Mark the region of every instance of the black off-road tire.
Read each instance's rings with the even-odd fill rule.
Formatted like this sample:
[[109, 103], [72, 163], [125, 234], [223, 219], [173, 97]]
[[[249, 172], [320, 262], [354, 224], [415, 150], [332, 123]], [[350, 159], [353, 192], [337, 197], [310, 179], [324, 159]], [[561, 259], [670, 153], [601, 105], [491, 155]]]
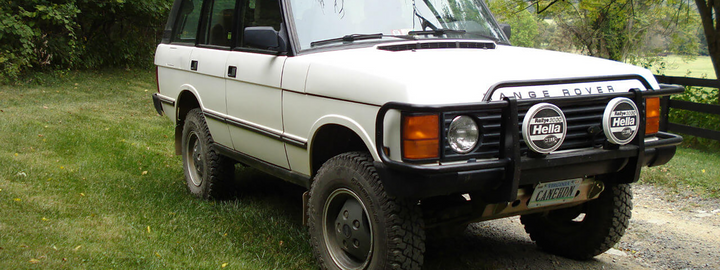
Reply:
[[321, 167], [312, 184], [308, 206], [308, 219], [312, 248], [321, 269], [392, 269], [415, 270], [421, 269], [425, 247], [424, 225], [421, 210], [416, 201], [405, 200], [388, 196], [372, 164], [372, 157], [366, 152], [351, 152], [336, 156], [329, 160]]
[[188, 112], [184, 124], [182, 132], [182, 158], [187, 190], [194, 196], [204, 199], [212, 199], [210, 198], [222, 199], [231, 193], [233, 176], [234, 176], [234, 162], [230, 159], [222, 155], [210, 147], [214, 142], [211, 135], [203, 114], [199, 107]]
[[[540, 248], [550, 253], [578, 260], [586, 260], [603, 253], [619, 242], [629, 224], [632, 208], [632, 195], [630, 185], [626, 184], [608, 185], [598, 198], [576, 207], [556, 210], [535, 214], [521, 216], [521, 221], [524, 225], [527, 232]], [[585, 217], [579, 222], [582, 213]]]

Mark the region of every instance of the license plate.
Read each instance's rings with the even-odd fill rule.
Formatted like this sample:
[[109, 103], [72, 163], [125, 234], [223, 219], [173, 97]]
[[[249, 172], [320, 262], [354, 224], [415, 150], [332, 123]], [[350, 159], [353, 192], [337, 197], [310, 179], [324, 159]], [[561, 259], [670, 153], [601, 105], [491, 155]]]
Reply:
[[530, 208], [545, 206], [567, 202], [573, 200], [578, 189], [583, 179], [572, 179], [561, 181], [541, 183], [537, 185], [528, 204], [529, 209]]

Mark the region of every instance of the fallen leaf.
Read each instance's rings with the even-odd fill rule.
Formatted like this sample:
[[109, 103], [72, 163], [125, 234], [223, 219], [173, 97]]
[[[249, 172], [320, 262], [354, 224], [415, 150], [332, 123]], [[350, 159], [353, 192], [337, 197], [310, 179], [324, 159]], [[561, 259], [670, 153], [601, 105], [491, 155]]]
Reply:
[[17, 153], [13, 153], [15, 154], [13, 155], [17, 157], [19, 154]]
[[80, 193], [81, 196], [85, 196], [85, 194], [84, 193]]
[[229, 263], [223, 263], [221, 266], [221, 268], [225, 268], [228, 264]]
[[156, 252], [155, 254], [157, 257], [161, 257], [161, 255], [160, 254]]
[[150, 233], [151, 231], [151, 230], [150, 226], [147, 226], [147, 232]]
[[15, 200], [13, 201], [19, 202], [22, 200], [20, 198], [16, 198], [12, 200]]
[[75, 246], [74, 250], [77, 251], [83, 246], [81, 245], [80, 245], [76, 247]]
[[31, 259], [30, 258], [29, 263], [33, 264], [37, 264], [41, 262], [37, 259], [33, 259], [35, 258]]
[[44, 217], [42, 219], [43, 221], [47, 221], [50, 220]]
[[140, 174], [143, 175], [147, 175], [148, 173], [148, 171], [144, 171]]

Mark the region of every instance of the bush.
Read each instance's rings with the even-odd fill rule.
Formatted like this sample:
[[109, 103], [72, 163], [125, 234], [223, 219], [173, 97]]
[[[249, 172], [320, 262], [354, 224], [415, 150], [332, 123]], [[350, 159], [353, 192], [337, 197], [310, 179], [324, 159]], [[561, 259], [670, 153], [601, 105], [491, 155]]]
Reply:
[[[682, 124], [705, 129], [716, 130], [720, 127], [720, 116], [709, 114], [675, 109], [670, 111], [669, 116], [669, 122]], [[675, 95], [671, 99], [707, 104], [718, 104], [718, 89], [699, 87], [693, 87], [687, 86], [685, 92], [681, 95]], [[691, 136], [684, 136], [685, 140], [684, 144], [697, 148], [720, 149], [720, 142], [712, 140]]]
[[0, 6], [0, 67], [0, 83], [11, 83], [30, 71], [64, 70], [71, 69], [90, 69], [104, 67], [150, 67], [155, 46], [159, 40], [172, 0], [121, 0], [105, 1], [83, 0], [25, 0], [21, 1], [11, 1]]

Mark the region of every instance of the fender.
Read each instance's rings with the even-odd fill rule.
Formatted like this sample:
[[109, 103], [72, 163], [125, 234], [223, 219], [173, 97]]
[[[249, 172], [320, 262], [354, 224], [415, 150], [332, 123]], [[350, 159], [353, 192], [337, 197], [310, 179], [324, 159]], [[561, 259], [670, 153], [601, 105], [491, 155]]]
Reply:
[[180, 105], [185, 101], [181, 98], [185, 92], [190, 92], [195, 98], [198, 102], [199, 105], [202, 110], [204, 110], [204, 107], [203, 102], [196, 88], [191, 85], [187, 84], [184, 84], [180, 86], [176, 100], [175, 117], [175, 121], [181, 120], [180, 119], [179, 111], [180, 107]]
[[[308, 141], [308, 149], [312, 149], [314, 143], [314, 139], [320, 129], [325, 126], [330, 124], [342, 126], [348, 128], [361, 138], [368, 150], [375, 160], [379, 160], [379, 156], [375, 148], [375, 144], [369, 132], [360, 124], [354, 120], [346, 116], [334, 114], [326, 115], [320, 118], [312, 125], [308, 139], [309, 138], [313, 138]], [[311, 151], [308, 151], [308, 167], [312, 166], [311, 161], [312, 163]], [[373, 135], [375, 130], [371, 130]]]

